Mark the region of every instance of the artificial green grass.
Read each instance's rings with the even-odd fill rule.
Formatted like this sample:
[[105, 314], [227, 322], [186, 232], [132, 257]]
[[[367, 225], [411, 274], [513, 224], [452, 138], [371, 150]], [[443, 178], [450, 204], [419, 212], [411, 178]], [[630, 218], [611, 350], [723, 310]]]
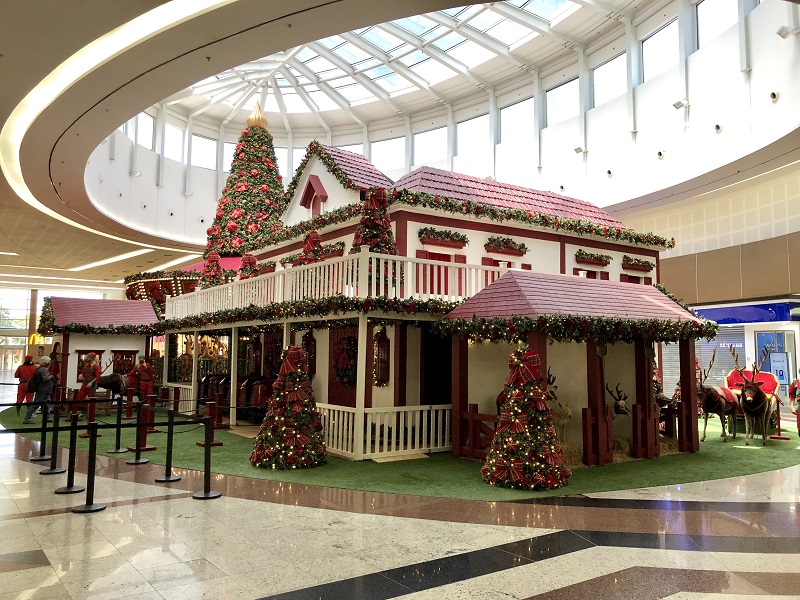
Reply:
[[[528, 492], [494, 487], [485, 483], [479, 473], [483, 462], [452, 457], [450, 453], [431, 454], [429, 458], [378, 463], [370, 461], [349, 461], [330, 456], [326, 465], [311, 469], [280, 471], [253, 467], [248, 460], [255, 441], [224, 430], [217, 431], [215, 437], [225, 445], [212, 448], [212, 471], [232, 475], [320, 486], [436, 497], [489, 501], [508, 501], [694, 482], [757, 473], [800, 464], [797, 433], [794, 429], [785, 431], [791, 440], [768, 440], [766, 447], [762, 447], [759, 436], [746, 448], [743, 433], [724, 444], [720, 438], [719, 420], [709, 421], [707, 441], [700, 444], [700, 452], [670, 455], [650, 460], [632, 460], [598, 467], [576, 468], [566, 487], [545, 492]], [[196, 425], [175, 427], [173, 467], [202, 470], [205, 450], [195, 444], [203, 438], [203, 430]], [[26, 426], [11, 408], [0, 412], [0, 424], [5, 428], [31, 428], [31, 439], [39, 440], [39, 424]], [[142, 454], [154, 464], [165, 464], [165, 433], [148, 435], [148, 443], [156, 445], [158, 450]], [[98, 452], [104, 454], [114, 446], [115, 430], [104, 430], [98, 441]], [[126, 447], [134, 443], [133, 429], [123, 429], [122, 445]], [[68, 431], [60, 431], [59, 446], [68, 446]], [[78, 439], [78, 450], [88, 451], [88, 439]], [[99, 421], [113, 423], [114, 416], [99, 415]], [[107, 455], [122, 460], [129, 460], [133, 454]]]

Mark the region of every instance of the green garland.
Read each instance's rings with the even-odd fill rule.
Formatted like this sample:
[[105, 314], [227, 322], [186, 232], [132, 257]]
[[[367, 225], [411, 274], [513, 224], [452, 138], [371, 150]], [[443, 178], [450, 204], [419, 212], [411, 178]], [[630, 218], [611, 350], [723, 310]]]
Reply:
[[585, 259], [597, 260], [606, 264], [610, 263], [612, 259], [611, 255], [596, 253], [591, 253], [587, 252], [582, 249], [580, 249], [575, 253], [575, 257]]
[[505, 341], [514, 343], [525, 340], [528, 333], [535, 332], [546, 334], [550, 339], [560, 342], [584, 342], [591, 339], [601, 343], [609, 344], [618, 342], [631, 343], [637, 339], [646, 339], [655, 342], [675, 343], [683, 339], [698, 338], [713, 339], [719, 330], [716, 322], [701, 319], [697, 321], [674, 321], [663, 319], [648, 319], [642, 320], [589, 317], [578, 315], [549, 315], [536, 318], [524, 317], [478, 319], [454, 319], [440, 321], [434, 325], [434, 330], [441, 335], [451, 335], [456, 333], [473, 341], [489, 340], [495, 342]]
[[305, 168], [310, 159], [315, 156], [319, 158], [328, 171], [334, 176], [345, 189], [360, 189], [339, 166], [328, 152], [314, 139], [308, 146], [306, 153], [295, 170], [295, 174], [287, 189], [286, 194], [287, 200], [293, 198], [295, 192], [305, 170]]
[[668, 239], [652, 233], [643, 234], [629, 229], [595, 223], [587, 220], [573, 219], [518, 209], [504, 209], [469, 200], [457, 200], [415, 191], [394, 189], [389, 192], [390, 202], [435, 209], [452, 213], [490, 219], [499, 222], [512, 221], [579, 235], [591, 235], [600, 236], [612, 241], [623, 241], [641, 245], [654, 246], [669, 249], [675, 246], [674, 238]]
[[528, 252], [528, 247], [523, 243], [516, 242], [511, 237], [497, 236], [490, 236], [484, 246], [487, 251], [496, 250], [515, 250], [524, 253]]
[[420, 241], [426, 238], [440, 240], [458, 242], [469, 244], [469, 239], [465, 234], [450, 230], [439, 230], [432, 227], [426, 227], [418, 229], [418, 236]]

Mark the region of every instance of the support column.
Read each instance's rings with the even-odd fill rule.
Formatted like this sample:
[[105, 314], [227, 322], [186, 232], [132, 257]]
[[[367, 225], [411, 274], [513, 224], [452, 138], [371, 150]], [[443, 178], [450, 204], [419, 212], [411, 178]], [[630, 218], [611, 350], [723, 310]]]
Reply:
[[636, 401], [632, 408], [632, 434], [631, 457], [636, 458], [654, 458], [660, 455], [658, 418], [659, 412], [653, 397], [653, 367], [654, 349], [652, 343], [638, 338], [634, 343], [635, 359], [635, 385]]
[[698, 425], [696, 363], [695, 358], [695, 339], [681, 339], [679, 343], [679, 354], [681, 401], [678, 406], [678, 449], [682, 452], [695, 452], [699, 450]]
[[468, 432], [462, 417], [467, 414], [468, 406], [468, 340], [456, 333], [452, 335], [451, 390], [452, 388], [451, 405], [451, 453], [455, 456], [460, 456], [462, 449], [466, 443]]
[[368, 322], [366, 314], [359, 314], [358, 335], [358, 347], [356, 392], [354, 444], [354, 459], [363, 461], [364, 455], [365, 400], [365, 393], [367, 382], [366, 366], [367, 362], [367, 347], [368, 341], [367, 336]]
[[193, 343], [192, 362], [191, 396], [194, 406], [189, 409], [193, 411], [197, 409], [199, 400], [198, 397], [198, 392], [199, 388], [198, 383], [199, 359], [199, 330], [195, 330], [191, 333], [194, 337]]
[[541, 374], [546, 378], [548, 365], [547, 358], [547, 352], [548, 342], [547, 334], [539, 332], [532, 332], [528, 332], [527, 341], [530, 350], [534, 350], [538, 352], [541, 361], [540, 370]]
[[605, 404], [605, 385], [603, 363], [603, 358], [606, 353], [606, 345], [599, 345], [593, 340], [588, 340], [586, 344], [587, 372], [587, 408], [583, 408], [583, 462], [588, 466], [609, 464], [613, 461], [613, 440], [611, 407]]
[[394, 406], [405, 406], [407, 403], [406, 397], [407, 391], [407, 325], [404, 323], [397, 323], [394, 327]]
[[374, 359], [374, 354], [373, 350], [374, 344], [374, 326], [368, 323], [367, 330], [367, 343], [366, 352], [365, 375], [365, 399], [364, 404], [365, 408], [372, 408], [373, 381]]
[[238, 387], [238, 366], [239, 328], [234, 326], [231, 330], [231, 346], [229, 354], [231, 363], [230, 368], [230, 373], [231, 383], [229, 387], [229, 426], [232, 427], [236, 426], [237, 416], [236, 418]]

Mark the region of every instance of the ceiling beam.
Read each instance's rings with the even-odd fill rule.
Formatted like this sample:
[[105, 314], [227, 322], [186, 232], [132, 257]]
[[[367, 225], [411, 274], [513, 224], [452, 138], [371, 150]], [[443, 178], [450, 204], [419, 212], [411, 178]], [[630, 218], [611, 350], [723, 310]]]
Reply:
[[564, 34], [555, 31], [550, 28], [549, 22], [528, 12], [509, 4], [498, 2], [483, 4], [488, 8], [497, 13], [519, 24], [556, 39], [567, 47], [572, 48], [584, 48], [584, 45], [578, 40]]
[[304, 64], [293, 57], [286, 66], [290, 66], [298, 71], [316, 85], [320, 90], [324, 92], [358, 124], [363, 127], [367, 127], [367, 124], [354, 113], [349, 101], [327, 83], [320, 80], [312, 70]]
[[[332, 129], [321, 115], [319, 107], [310, 96], [303, 86], [302, 87], [292, 73], [287, 68], [282, 67], [279, 72], [300, 97], [309, 109], [311, 113], [315, 116], [330, 138], [332, 135]], [[273, 77], [271, 80], [274, 88], [278, 87]]]

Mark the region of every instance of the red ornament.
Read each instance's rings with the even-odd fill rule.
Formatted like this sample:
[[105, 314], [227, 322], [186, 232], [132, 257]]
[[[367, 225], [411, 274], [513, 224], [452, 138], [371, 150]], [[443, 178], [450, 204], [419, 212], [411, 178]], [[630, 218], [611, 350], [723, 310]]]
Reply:
[[226, 229], [230, 232], [232, 233], [238, 230], [238, 225], [232, 221], [229, 221], [226, 226]]

